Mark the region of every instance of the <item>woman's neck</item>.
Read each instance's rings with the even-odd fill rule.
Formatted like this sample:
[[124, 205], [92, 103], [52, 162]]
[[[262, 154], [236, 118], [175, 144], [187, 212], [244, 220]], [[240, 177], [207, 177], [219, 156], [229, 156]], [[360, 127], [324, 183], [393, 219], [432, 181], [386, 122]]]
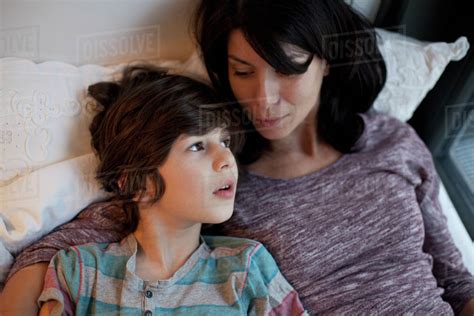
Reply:
[[340, 158], [343, 155], [321, 139], [317, 133], [316, 120], [310, 115], [311, 119], [307, 119], [288, 136], [283, 139], [275, 140], [271, 141], [268, 148], [257, 161], [252, 164], [247, 168], [250, 172], [274, 178], [290, 179], [308, 174], [319, 170], [330, 165]]
[[140, 212], [140, 221], [134, 235], [138, 244], [136, 264], [136, 274], [141, 278], [148, 281], [152, 281], [163, 280], [171, 278], [180, 267], [182, 267], [199, 245], [201, 224], [196, 224], [184, 227], [166, 221], [156, 216], [157, 210], [148, 209]]
[[316, 131], [315, 122], [310, 123], [304, 122], [294, 130], [291, 134], [284, 138], [270, 141], [270, 143], [265, 155], [276, 157], [281, 157], [288, 154], [294, 154], [316, 158], [320, 150], [321, 143]]

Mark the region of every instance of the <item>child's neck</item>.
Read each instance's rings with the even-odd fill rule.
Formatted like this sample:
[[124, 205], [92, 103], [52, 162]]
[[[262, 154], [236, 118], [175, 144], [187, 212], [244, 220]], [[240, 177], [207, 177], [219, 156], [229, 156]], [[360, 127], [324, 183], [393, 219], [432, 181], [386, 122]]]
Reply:
[[199, 245], [199, 240], [201, 224], [185, 227], [177, 227], [168, 223], [163, 223], [155, 218], [141, 218], [134, 235], [138, 244], [136, 264], [136, 273], [142, 280], [151, 281], [163, 280], [171, 278], [178, 269], [182, 267]]

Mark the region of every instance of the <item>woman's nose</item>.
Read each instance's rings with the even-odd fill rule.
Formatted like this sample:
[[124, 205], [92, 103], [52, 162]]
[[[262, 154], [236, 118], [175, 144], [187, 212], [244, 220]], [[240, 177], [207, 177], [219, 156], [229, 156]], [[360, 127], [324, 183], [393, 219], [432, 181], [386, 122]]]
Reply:
[[258, 112], [264, 114], [270, 106], [277, 104], [279, 101], [279, 82], [277, 77], [276, 79], [276, 74], [267, 71], [259, 77], [256, 87], [255, 98], [254, 103], [258, 110]]

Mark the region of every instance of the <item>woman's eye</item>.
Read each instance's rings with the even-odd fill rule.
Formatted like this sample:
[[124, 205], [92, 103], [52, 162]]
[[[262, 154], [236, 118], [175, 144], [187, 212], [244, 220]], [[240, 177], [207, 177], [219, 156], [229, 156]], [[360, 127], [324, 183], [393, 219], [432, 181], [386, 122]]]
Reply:
[[231, 141], [230, 137], [229, 137], [225, 139], [221, 141], [221, 142], [225, 148], [230, 148]]
[[189, 147], [189, 150], [195, 152], [199, 151], [204, 150], [204, 146], [202, 142], [199, 142], [194, 144]]
[[235, 76], [248, 76], [252, 74], [252, 72], [250, 71], [239, 71], [235, 70], [234, 73]]
[[288, 78], [295, 77], [299, 74], [291, 74], [285, 73], [275, 70], [276, 74], [279, 76]]

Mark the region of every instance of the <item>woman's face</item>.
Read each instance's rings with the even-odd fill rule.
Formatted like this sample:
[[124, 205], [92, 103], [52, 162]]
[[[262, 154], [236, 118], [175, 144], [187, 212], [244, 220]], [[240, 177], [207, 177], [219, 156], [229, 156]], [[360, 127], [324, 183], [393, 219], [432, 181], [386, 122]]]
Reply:
[[[319, 103], [322, 80], [327, 73], [329, 68], [326, 62], [315, 57], [305, 73], [297, 75], [285, 75], [276, 71], [262, 58], [258, 55], [247, 41], [240, 30], [234, 30], [230, 35], [228, 45], [228, 63], [229, 79], [232, 90], [236, 98], [246, 111], [249, 117], [260, 134], [267, 139], [272, 140], [284, 139], [296, 131], [298, 127], [302, 126], [307, 118], [314, 120]], [[295, 62], [304, 63], [309, 58], [309, 53], [295, 46], [287, 45], [282, 48]]]

